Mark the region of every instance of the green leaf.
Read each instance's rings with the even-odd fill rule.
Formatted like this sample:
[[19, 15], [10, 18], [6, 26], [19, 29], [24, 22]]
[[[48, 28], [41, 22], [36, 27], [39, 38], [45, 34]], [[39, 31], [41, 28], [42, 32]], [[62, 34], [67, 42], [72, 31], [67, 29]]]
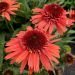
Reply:
[[67, 33], [70, 34], [74, 34], [75, 32], [75, 30], [71, 30]]
[[27, 0], [19, 0], [20, 3], [21, 1], [21, 8], [20, 13], [25, 14], [24, 16], [29, 19], [31, 15], [31, 10], [27, 2]]
[[5, 41], [5, 34], [1, 32], [0, 33], [0, 72], [2, 67], [3, 61], [3, 53]]

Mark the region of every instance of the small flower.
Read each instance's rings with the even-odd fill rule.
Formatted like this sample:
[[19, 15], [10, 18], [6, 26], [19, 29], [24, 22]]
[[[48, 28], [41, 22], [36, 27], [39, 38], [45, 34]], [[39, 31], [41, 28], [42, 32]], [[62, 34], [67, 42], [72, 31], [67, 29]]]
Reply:
[[2, 73], [2, 75], [14, 75], [14, 71], [12, 69], [8, 68], [9, 69], [5, 69]]
[[10, 15], [15, 15], [15, 12], [13, 11], [17, 11], [20, 6], [21, 5], [17, 2], [15, 1], [17, 0], [2, 0], [0, 3], [0, 15], [4, 17], [9, 21], [11, 20]]
[[59, 63], [57, 59], [58, 58], [60, 58], [59, 51], [60, 53], [59, 49], [60, 49], [58, 45], [53, 44], [53, 43], [58, 41], [59, 40], [61, 39], [52, 40], [50, 40], [56, 36], [57, 35], [54, 35], [50, 36], [41, 30], [37, 29], [39, 28], [32, 29], [31, 27], [27, 27], [27, 31], [20, 31], [15, 38], [13, 38], [5, 45], [8, 46], [5, 50], [6, 53], [10, 53], [5, 57], [6, 61], [7, 59], [11, 59], [11, 64], [15, 63], [13, 62], [21, 63], [20, 73], [22, 73], [28, 61], [29, 75], [33, 74], [31, 73], [34, 72], [39, 72], [39, 68], [40, 62], [40, 60], [43, 66], [44, 66], [47, 71], [52, 70], [52, 62], [53, 64], [52, 60], [53, 61], [57, 63]]
[[74, 21], [66, 17], [67, 12], [61, 7], [59, 5], [55, 4], [47, 4], [49, 5], [45, 5], [43, 9], [38, 8], [34, 8], [32, 11], [37, 14], [31, 17], [31, 19], [32, 23], [37, 25], [35, 26], [42, 29], [44, 29], [47, 33], [48, 31], [50, 35], [51, 34], [54, 28], [54, 24], [55, 25], [58, 31], [62, 36], [65, 31], [66, 33], [66, 27], [68, 27], [72, 25], [73, 22]]
[[70, 10], [69, 13], [69, 17], [75, 21], [75, 10]]
[[64, 57], [64, 62], [67, 64], [72, 64], [74, 62], [74, 58], [72, 54], [68, 53], [66, 53]]

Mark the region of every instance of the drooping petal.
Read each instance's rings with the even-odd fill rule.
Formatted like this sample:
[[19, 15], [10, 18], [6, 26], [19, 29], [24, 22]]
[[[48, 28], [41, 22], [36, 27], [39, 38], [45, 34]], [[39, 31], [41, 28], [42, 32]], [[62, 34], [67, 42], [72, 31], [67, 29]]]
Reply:
[[19, 63], [23, 61], [25, 59], [26, 59], [29, 53], [28, 51], [25, 51], [21, 53], [16, 60], [17, 63]]
[[32, 75], [33, 71], [34, 71], [33, 68], [29, 68], [28, 75]]
[[34, 56], [34, 60], [33, 58], [34, 62], [34, 72], [39, 72], [39, 57], [38, 53], [35, 53]]
[[59, 63], [59, 61], [54, 57], [53, 56], [48, 50], [43, 50], [43, 51], [47, 57], [48, 57], [50, 61], [54, 61], [55, 63]]
[[20, 69], [20, 73], [22, 73], [26, 65], [28, 58], [25, 58], [22, 62]]
[[11, 19], [9, 13], [5, 12], [3, 17], [5, 17], [9, 22]]
[[34, 59], [33, 61], [34, 55], [34, 53], [30, 53], [28, 61], [28, 64], [29, 68], [33, 68], [34, 64]]
[[50, 61], [49, 60], [44, 53], [41, 52], [40, 55], [41, 62], [47, 71], [51, 70]]
[[43, 20], [41, 21], [37, 24], [37, 25], [39, 29], [41, 29], [46, 25], [48, 24]]
[[51, 34], [52, 33], [54, 28], [54, 24], [50, 22], [49, 29], [49, 34]]
[[8, 13], [12, 15], [16, 15], [16, 13], [14, 12], [9, 10]]

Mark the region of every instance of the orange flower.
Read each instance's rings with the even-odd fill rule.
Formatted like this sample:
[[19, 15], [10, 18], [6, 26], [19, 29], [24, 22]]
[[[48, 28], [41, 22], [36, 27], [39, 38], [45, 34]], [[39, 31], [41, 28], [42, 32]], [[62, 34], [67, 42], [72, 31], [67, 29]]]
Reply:
[[31, 75], [33, 71], [34, 72], [39, 72], [39, 66], [40, 62], [38, 61], [42, 61], [41, 62], [47, 71], [52, 70], [52, 65], [53, 61], [57, 63], [59, 63], [57, 59], [58, 58], [60, 58], [59, 52], [59, 48], [60, 49], [58, 45], [53, 44], [53, 43], [58, 41], [59, 40], [61, 39], [52, 40], [50, 40], [56, 36], [57, 35], [50, 36], [37, 28], [35, 29], [31, 29], [33, 28], [29, 27], [28, 26], [27, 31], [20, 31], [15, 38], [13, 38], [5, 45], [8, 46], [5, 50], [6, 53], [10, 53], [5, 57], [6, 61], [7, 59], [11, 59], [11, 64], [13, 64], [15, 62], [20, 63], [22, 62], [20, 70], [20, 73], [22, 73], [28, 61], [29, 73], [29, 75]]
[[9, 22], [11, 20], [10, 15], [15, 15], [15, 12], [13, 11], [17, 11], [20, 6], [20, 4], [15, 1], [17, 0], [2, 0], [0, 3], [0, 15], [1, 15], [7, 19]]
[[70, 10], [69, 13], [70, 18], [74, 20], [75, 22], [75, 10]]
[[45, 5], [43, 9], [38, 8], [34, 8], [32, 11], [38, 15], [36, 15], [32, 16], [31, 19], [32, 23], [37, 25], [35, 26], [42, 29], [44, 29], [47, 33], [48, 31], [50, 35], [51, 34], [54, 28], [54, 24], [55, 25], [58, 31], [62, 36], [63, 34], [66, 30], [66, 27], [68, 27], [72, 25], [73, 20], [70, 19], [66, 17], [67, 12], [61, 7], [59, 5], [55, 4], [47, 4], [49, 5]]

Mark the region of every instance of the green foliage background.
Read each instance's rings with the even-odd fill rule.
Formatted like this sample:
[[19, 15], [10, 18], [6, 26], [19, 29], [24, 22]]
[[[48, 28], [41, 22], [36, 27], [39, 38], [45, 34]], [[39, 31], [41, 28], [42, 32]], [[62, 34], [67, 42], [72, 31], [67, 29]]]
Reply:
[[[28, 75], [27, 69], [25, 70], [24, 70], [23, 74], [20, 74], [19, 71], [20, 65], [15, 64], [11, 65], [10, 66], [10, 62], [9, 60], [5, 61], [4, 58], [5, 54], [6, 55], [4, 51], [5, 46], [4, 46], [6, 42], [10, 40], [10, 38], [15, 37], [15, 36], [18, 32], [22, 30], [26, 30], [26, 27], [30, 25], [31, 26], [33, 27], [34, 25], [30, 22], [30, 18], [32, 15], [32, 9], [36, 7], [38, 7], [42, 8], [44, 5], [45, 4], [57, 3], [58, 4], [66, 10], [69, 11], [71, 9], [75, 9], [75, 0], [18, 0], [19, 3], [20, 1], [21, 7], [18, 11], [17, 13], [16, 11], [16, 16], [11, 16], [12, 20], [9, 22], [7, 22], [4, 18], [0, 17], [0, 75], [7, 75], [8, 72], [10, 74], [8, 75], [12, 75], [12, 73], [13, 71], [13, 75]], [[62, 58], [63, 56], [64, 49], [65, 50], [69, 50], [71, 49], [67, 46], [65, 47], [63, 47], [69, 43], [74, 43], [73, 39], [75, 39], [75, 37], [69, 36], [75, 33], [75, 32], [72, 28], [72, 30], [69, 30], [66, 35], [62, 37], [62, 40], [57, 43], [56, 44], [60, 45], [61, 49], [61, 53], [60, 54]], [[33, 75], [48, 75], [48, 73], [43, 69], [41, 69], [40, 73], [36, 74]], [[62, 60], [60, 58], [59, 60], [61, 64], [62, 67], [64, 65]], [[7, 73], [6, 70], [8, 70], [8, 69], [12, 71], [12, 72], [8, 71]], [[73, 28], [75, 28], [75, 25], [73, 25]]]

